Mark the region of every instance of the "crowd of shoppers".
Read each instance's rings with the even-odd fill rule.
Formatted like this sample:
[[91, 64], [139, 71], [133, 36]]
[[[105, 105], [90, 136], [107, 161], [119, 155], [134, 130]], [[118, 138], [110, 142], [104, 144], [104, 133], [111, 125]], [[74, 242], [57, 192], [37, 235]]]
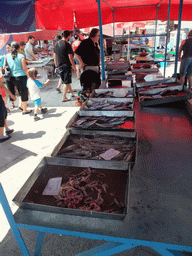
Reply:
[[[28, 94], [34, 102], [35, 107], [34, 112], [34, 120], [36, 121], [40, 120], [38, 113], [39, 109], [43, 113], [47, 112], [47, 109], [42, 107], [41, 102], [40, 92], [39, 88], [45, 86], [49, 81], [42, 84], [37, 80], [37, 75], [38, 73], [36, 69], [28, 69], [27, 64], [29, 64], [35, 60], [39, 60], [39, 56], [35, 54], [34, 48], [35, 38], [31, 35], [29, 35], [27, 44], [23, 41], [19, 42], [12, 41], [11, 45], [6, 45], [7, 54], [2, 57], [0, 65], [0, 143], [10, 138], [10, 134], [14, 131], [8, 128], [7, 121], [7, 114], [8, 110], [6, 106], [8, 100], [7, 96], [8, 94], [13, 109], [15, 107], [16, 95], [20, 98], [19, 108], [22, 112], [23, 115], [29, 114], [33, 111], [28, 109]], [[74, 33], [73, 35], [67, 30], [62, 33], [62, 37], [58, 36], [53, 40], [50, 46], [47, 40], [44, 40], [42, 47], [43, 50], [53, 52], [54, 62], [57, 74], [60, 78], [57, 90], [61, 93], [61, 86], [63, 83], [63, 94], [62, 101], [65, 102], [71, 100], [66, 96], [68, 91], [71, 95], [71, 98], [75, 96], [71, 86], [72, 80], [72, 68], [77, 74], [77, 78], [80, 79], [80, 71], [83, 72], [84, 67], [87, 66], [98, 67], [100, 63], [100, 50], [98, 42], [99, 40], [99, 29], [93, 29], [90, 34], [90, 37], [81, 42], [78, 35]], [[5, 79], [2, 74], [6, 67], [7, 65], [10, 70], [10, 77]]]

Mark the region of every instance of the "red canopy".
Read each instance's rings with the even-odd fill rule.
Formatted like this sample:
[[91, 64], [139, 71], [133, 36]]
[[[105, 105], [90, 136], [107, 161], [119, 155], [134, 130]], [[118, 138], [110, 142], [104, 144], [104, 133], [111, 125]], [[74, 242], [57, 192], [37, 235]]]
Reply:
[[[36, 22], [36, 28], [43, 28], [51, 30], [60, 29], [74, 29], [74, 17], [78, 28], [81, 28], [97, 26], [99, 25], [98, 10], [98, 6], [96, 0], [54, 0], [54, 2], [51, 0], [39, 0], [35, 2]], [[115, 22], [124, 22], [150, 20], [156, 20], [156, 15], [157, 6], [159, 3], [158, 20], [166, 21], [168, 16], [168, 8], [169, 0], [128, 0], [107, 0], [108, 5], [101, 0], [102, 24], [108, 24], [113, 22], [113, 16], [112, 11], [109, 5], [114, 8], [114, 12]], [[192, 20], [191, 16], [192, 10], [192, 0], [185, 0], [183, 4], [182, 20], [188, 21]], [[180, 0], [171, 0], [170, 20], [178, 20], [179, 8]]]
[[[13, 40], [18, 42], [22, 41], [26, 42], [28, 41], [28, 37], [29, 35], [33, 35], [35, 39], [35, 41], [44, 40], [50, 40], [54, 39], [58, 31], [59, 30], [42, 30], [40, 31], [39, 31], [23, 33], [12, 34]], [[2, 34], [0, 37], [3, 36]]]

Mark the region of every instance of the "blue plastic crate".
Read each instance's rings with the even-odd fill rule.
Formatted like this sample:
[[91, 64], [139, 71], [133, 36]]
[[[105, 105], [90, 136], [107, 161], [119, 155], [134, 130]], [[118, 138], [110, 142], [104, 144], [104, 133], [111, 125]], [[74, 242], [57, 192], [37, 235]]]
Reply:
[[[165, 66], [165, 62], [161, 62], [159, 63], [160, 67], [164, 67]], [[166, 63], [166, 68], [167, 66], [167, 61]]]

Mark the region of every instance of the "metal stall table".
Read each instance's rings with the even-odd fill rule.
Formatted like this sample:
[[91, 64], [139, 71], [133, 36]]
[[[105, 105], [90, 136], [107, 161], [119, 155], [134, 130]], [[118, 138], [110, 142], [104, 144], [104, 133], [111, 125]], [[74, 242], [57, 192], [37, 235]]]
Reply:
[[37, 246], [36, 244], [35, 255], [40, 255], [45, 232], [98, 240], [102, 240], [108, 242], [100, 246], [79, 254], [80, 256], [89, 255], [112, 255], [139, 246], [147, 246], [164, 256], [175, 255], [183, 251], [188, 252], [192, 252], [191, 234], [191, 223], [189, 206], [191, 202], [190, 196], [192, 176], [191, 177], [192, 155], [190, 148], [192, 140], [191, 131], [191, 121], [182, 105], [178, 106], [160, 107], [147, 108], [140, 110], [137, 103], [135, 110], [137, 115], [136, 124], [136, 130], [138, 133], [138, 151], [137, 162], [132, 170], [131, 177], [130, 206], [128, 210], [128, 214], [123, 221], [119, 220], [78, 216], [19, 208], [13, 217], [2, 188], [0, 186], [0, 200], [11, 227], [22, 252], [25, 256], [29, 254], [20, 233], [19, 229], [26, 229], [38, 231]]
[[[48, 73], [46, 69], [44, 68], [47, 66], [49, 66], [50, 62], [54, 61], [53, 60], [53, 57], [48, 57], [43, 59], [42, 59], [38, 61], [33, 61], [29, 64], [26, 66], [29, 68], [37, 68], [38, 72], [38, 73], [40, 76], [39, 81], [43, 83], [48, 79]], [[52, 74], [52, 79], [53, 77], [53, 72], [51, 72]]]

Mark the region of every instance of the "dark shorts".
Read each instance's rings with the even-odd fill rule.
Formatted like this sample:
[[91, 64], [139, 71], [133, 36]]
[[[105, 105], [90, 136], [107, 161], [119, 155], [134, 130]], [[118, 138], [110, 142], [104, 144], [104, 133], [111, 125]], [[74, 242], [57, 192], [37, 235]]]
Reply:
[[181, 59], [180, 70], [180, 76], [185, 76], [187, 74], [188, 76], [192, 76], [192, 57], [188, 57], [188, 58]]
[[[22, 76], [18, 77], [10, 77], [12, 78], [8, 81], [7, 82], [8, 89], [10, 90], [13, 95], [15, 95], [15, 89], [14, 87], [16, 86], [20, 96], [21, 96], [21, 101], [28, 101], [28, 90], [26, 85], [27, 83], [27, 76]], [[9, 99], [12, 101], [14, 101], [11, 98]]]
[[5, 123], [5, 119], [7, 118], [7, 110], [5, 106], [4, 102], [1, 95], [0, 96], [0, 127], [4, 127]]
[[72, 82], [72, 73], [71, 66], [70, 66], [66, 64], [65, 66], [65, 64], [60, 67], [59, 68], [59, 72], [62, 82], [62, 83], [67, 84], [71, 84]]

